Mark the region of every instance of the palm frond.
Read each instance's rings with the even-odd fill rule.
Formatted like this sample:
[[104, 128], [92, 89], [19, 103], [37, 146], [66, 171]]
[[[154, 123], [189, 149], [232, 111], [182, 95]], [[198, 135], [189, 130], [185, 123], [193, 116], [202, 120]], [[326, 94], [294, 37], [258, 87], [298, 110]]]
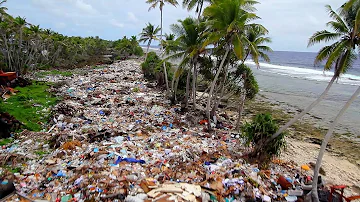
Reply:
[[337, 21], [338, 23], [342, 24], [342, 26], [347, 28], [348, 29], [350, 28], [347, 25], [340, 16], [340, 15], [335, 12], [330, 5], [327, 5], [325, 6], [328, 11], [330, 17]]
[[327, 42], [340, 38], [342, 35], [339, 33], [333, 33], [326, 30], [322, 30], [324, 31], [319, 31], [314, 34], [314, 35], [310, 37], [308, 44], [308, 48], [309, 47], [317, 43], [326, 42]]
[[330, 27], [335, 31], [338, 33], [342, 33], [344, 34], [349, 32], [350, 31], [346, 28], [348, 27], [343, 26], [343, 24], [338, 22], [332, 21], [331, 21], [326, 24], [326, 25]]
[[346, 50], [348, 43], [347, 41], [342, 41], [336, 45], [333, 50], [328, 57], [327, 61], [324, 67], [325, 70], [330, 70], [335, 62], [341, 57], [342, 53]]
[[244, 56], [244, 48], [243, 39], [240, 35], [236, 34], [237, 35], [234, 35], [233, 43], [234, 47], [234, 52], [238, 59], [242, 60]]
[[334, 44], [321, 48], [316, 57], [314, 63], [315, 65], [319, 64], [323, 61], [328, 58], [331, 53], [332, 53], [335, 48], [339, 43], [340, 42], [335, 42]]
[[342, 74], [346, 73], [353, 65], [355, 61], [356, 59], [357, 61], [357, 56], [351, 48], [348, 48], [342, 57], [340, 61], [339, 66], [335, 70], [335, 74], [336, 76], [340, 76]]

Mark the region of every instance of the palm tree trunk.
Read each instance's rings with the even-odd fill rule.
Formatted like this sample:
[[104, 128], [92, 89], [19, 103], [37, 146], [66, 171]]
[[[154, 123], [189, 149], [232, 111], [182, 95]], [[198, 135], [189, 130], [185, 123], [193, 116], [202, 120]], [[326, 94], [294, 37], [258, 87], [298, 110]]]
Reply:
[[149, 40], [147, 47], [146, 55], [145, 58], [145, 62], [146, 60], [149, 52], [149, 48], [151, 44], [151, 40]]
[[218, 79], [220, 72], [221, 72], [224, 65], [226, 59], [230, 51], [230, 47], [227, 47], [226, 50], [226, 52], [221, 62], [218, 70], [216, 75], [215, 76], [214, 80], [212, 81], [210, 90], [209, 95], [207, 100], [206, 113], [208, 120], [208, 129], [211, 130], [210, 117], [210, 111], [211, 105], [212, 95], [214, 91], [215, 85]]
[[240, 126], [242, 115], [243, 110], [245, 101], [246, 99], [246, 94], [247, 93], [243, 92], [241, 97], [240, 104], [238, 110], [238, 118], [236, 124], [236, 130], [238, 131], [240, 128]]
[[186, 88], [185, 103], [185, 107], [187, 110], [188, 106], [189, 93], [190, 89], [190, 82], [191, 70], [189, 69], [188, 71], [186, 83]]
[[[216, 115], [216, 112], [224, 95], [225, 89], [225, 84], [227, 80], [227, 73], [228, 65], [227, 68], [225, 70], [225, 75], [222, 83], [221, 84], [220, 90], [220, 94], [219, 98], [215, 97], [216, 100], [214, 105], [212, 109], [210, 115], [211, 113], [211, 117], [212, 116]], [[216, 92], [215, 94], [217, 94]]]
[[332, 122], [330, 127], [322, 142], [322, 143], [319, 154], [317, 160], [314, 172], [314, 175], [312, 187], [312, 194], [313, 202], [319, 202], [318, 194], [317, 189], [318, 180], [319, 172], [322, 161], [326, 147], [330, 139], [337, 124], [340, 120], [346, 111], [352, 103], [358, 96], [360, 93], [360, 86], [348, 101], [343, 107], [336, 117], [334, 121]]
[[[169, 91], [169, 87], [168, 78], [166, 64], [165, 62], [163, 63], [164, 73], [166, 86], [167, 92], [166, 94], [168, 95]], [[162, 43], [163, 33], [163, 12], [162, 8], [160, 9], [161, 13], [161, 28], [160, 32], [161, 30], [160, 39], [160, 43]], [[162, 46], [161, 50], [163, 48]]]
[[177, 91], [180, 78], [180, 76], [176, 78], [175, 86], [174, 93], [175, 97], [175, 101], [177, 101]]
[[194, 60], [193, 65], [193, 79], [192, 84], [193, 84], [192, 88], [193, 102], [193, 108], [195, 111], [196, 107], [196, 88], [197, 76], [196, 61], [197, 60]]
[[319, 98], [315, 100], [315, 101], [299, 114], [297, 115], [288, 122], [275, 133], [269, 140], [270, 141], [274, 139], [280, 135], [283, 132], [290, 126], [294, 123], [299, 119], [301, 118], [325, 98], [325, 97], [329, 91], [337, 77], [338, 76], [334, 75], [328, 85], [324, 91], [320, 96]]
[[179, 68], [177, 68], [174, 74], [171, 84], [171, 90], [173, 94], [175, 91], [175, 87], [174, 89], [175, 84], [176, 76]]

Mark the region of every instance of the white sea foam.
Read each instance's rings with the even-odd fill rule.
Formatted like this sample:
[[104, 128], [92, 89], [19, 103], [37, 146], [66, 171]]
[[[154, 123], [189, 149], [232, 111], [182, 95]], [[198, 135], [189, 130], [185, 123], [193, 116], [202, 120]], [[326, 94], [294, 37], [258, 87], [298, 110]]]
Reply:
[[[326, 71], [326, 72], [318, 70], [308, 68], [304, 68], [287, 66], [276, 65], [265, 63], [260, 63], [260, 71], [282, 75], [297, 78], [301, 78], [309, 80], [322, 81], [326, 81], [326, 82], [330, 81], [334, 73], [330, 72]], [[358, 76], [350, 74], [344, 74], [339, 78], [338, 83], [342, 84], [353, 85], [360, 85], [360, 76]], [[254, 62], [249, 61], [245, 61], [246, 64], [255, 66]]]

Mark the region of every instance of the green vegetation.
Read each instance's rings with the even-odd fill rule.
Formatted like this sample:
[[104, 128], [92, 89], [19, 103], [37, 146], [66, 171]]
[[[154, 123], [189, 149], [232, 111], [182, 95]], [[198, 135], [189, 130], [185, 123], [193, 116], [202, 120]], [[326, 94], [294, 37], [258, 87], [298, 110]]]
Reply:
[[25, 124], [25, 128], [29, 130], [36, 131], [40, 131], [42, 128], [42, 124], [47, 122], [50, 114], [49, 107], [55, 105], [59, 98], [53, 96], [47, 91], [50, 84], [36, 83], [26, 87], [20, 87], [14, 88], [20, 91], [15, 95], [11, 96], [10, 98], [5, 101], [0, 101], [0, 112], [7, 112], [23, 123]]
[[138, 42], [135, 36], [132, 36], [131, 39], [129, 39], [125, 36], [121, 39], [113, 42], [112, 47], [122, 56], [130, 56], [134, 55], [137, 56], [141, 56], [145, 53], [143, 53], [143, 49], [140, 47]]
[[19, 173], [21, 170], [21, 168], [19, 167], [12, 168], [14, 167], [7, 165], [3, 167], [5, 169], [12, 173]]
[[69, 71], [68, 71], [53, 70], [49, 71], [41, 71], [36, 73], [35, 75], [40, 78], [50, 75], [55, 76], [60, 75], [58, 76], [70, 77], [74, 74], [73, 73]]
[[8, 138], [4, 139], [0, 139], [0, 146], [3, 146], [9, 144], [13, 142], [13, 139], [11, 138]]
[[1, 41], [0, 46], [1, 50], [0, 57], [0, 69], [7, 71], [15, 71], [20, 74], [39, 69], [47, 70], [56, 67], [74, 67], [95, 64], [101, 62], [109, 62], [102, 56], [114, 53], [129, 56], [134, 55], [139, 56], [143, 56], [143, 51], [134, 35], [131, 39], [124, 38], [116, 41], [110, 41], [101, 39], [97, 36], [84, 38], [75, 36], [69, 37], [51, 30], [41, 28], [40, 25], [34, 25], [26, 21], [26, 18], [20, 17], [13, 17], [6, 12], [7, 8], [2, 5], [7, 1], [1, 1], [0, 13], [0, 35]]
[[285, 133], [283, 133], [275, 139], [271, 141], [268, 141], [274, 133], [278, 130], [278, 126], [270, 114], [257, 114], [253, 119], [252, 123], [246, 123], [243, 128], [243, 134], [248, 144], [254, 144], [254, 151], [251, 153], [249, 155], [250, 160], [254, 159], [259, 162], [260, 167], [266, 167], [271, 160], [275, 156], [279, 156], [286, 143], [285, 140]]
[[46, 155], [50, 153], [49, 152], [41, 150], [40, 150], [33, 152], [41, 158]]

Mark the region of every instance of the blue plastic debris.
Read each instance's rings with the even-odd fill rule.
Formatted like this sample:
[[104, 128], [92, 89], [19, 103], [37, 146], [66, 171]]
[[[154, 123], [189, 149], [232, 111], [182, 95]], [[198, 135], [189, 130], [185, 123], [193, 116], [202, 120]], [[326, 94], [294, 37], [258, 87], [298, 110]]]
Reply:
[[134, 158], [126, 158], [118, 157], [118, 158], [115, 163], [115, 165], [116, 165], [124, 161], [130, 163], [136, 163], [145, 164], [145, 161], [143, 160], [138, 160]]

